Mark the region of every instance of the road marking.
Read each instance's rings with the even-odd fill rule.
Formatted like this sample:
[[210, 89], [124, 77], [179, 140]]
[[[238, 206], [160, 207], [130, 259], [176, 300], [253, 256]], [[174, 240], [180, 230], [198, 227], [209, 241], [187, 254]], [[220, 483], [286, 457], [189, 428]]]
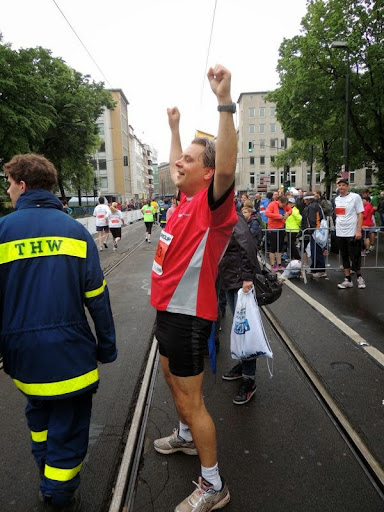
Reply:
[[334, 325], [352, 339], [360, 348], [364, 350], [380, 364], [384, 367], [384, 354], [380, 351], [371, 345], [361, 336], [321, 304], [288, 280], [283, 283], [304, 299], [309, 304], [326, 318], [331, 321]]

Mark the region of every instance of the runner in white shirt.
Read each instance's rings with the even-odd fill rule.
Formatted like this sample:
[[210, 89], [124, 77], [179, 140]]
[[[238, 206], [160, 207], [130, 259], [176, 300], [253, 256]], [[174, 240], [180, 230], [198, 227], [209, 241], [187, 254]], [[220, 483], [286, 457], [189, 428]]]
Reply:
[[113, 251], [117, 251], [117, 243], [121, 238], [121, 227], [126, 225], [125, 224], [121, 211], [117, 207], [117, 203], [113, 202], [110, 208], [110, 213], [108, 219], [109, 228], [113, 238]]
[[[93, 214], [96, 218], [95, 224], [96, 226], [96, 230], [98, 233], [99, 250], [102, 251], [103, 247], [108, 248], [107, 242], [109, 238], [109, 233], [108, 218], [110, 214], [110, 210], [108, 205], [104, 204], [106, 199], [103, 197], [99, 197], [99, 204], [95, 208]], [[105, 234], [103, 241], [103, 230]]]
[[339, 195], [335, 198], [336, 232], [337, 239], [343, 264], [345, 277], [343, 282], [338, 284], [339, 289], [353, 288], [353, 284], [351, 280], [351, 268], [356, 272], [358, 288], [362, 289], [367, 287], [361, 275], [361, 245], [362, 233], [361, 229], [363, 218], [364, 207], [360, 196], [359, 195], [349, 191], [349, 183], [347, 179], [341, 178], [337, 183]]

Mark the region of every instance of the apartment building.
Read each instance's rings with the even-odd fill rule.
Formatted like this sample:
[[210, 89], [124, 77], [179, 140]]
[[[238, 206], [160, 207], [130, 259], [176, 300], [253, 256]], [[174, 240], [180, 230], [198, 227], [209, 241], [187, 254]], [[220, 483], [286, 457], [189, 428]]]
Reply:
[[99, 150], [95, 153], [92, 162], [95, 174], [95, 189], [98, 195], [103, 195], [110, 201], [114, 200], [124, 202], [130, 198], [132, 193], [131, 175], [129, 161], [129, 138], [128, 107], [129, 103], [121, 89], [110, 89], [111, 94], [116, 104], [115, 109], [105, 109], [97, 122], [99, 130], [99, 135], [102, 140]]

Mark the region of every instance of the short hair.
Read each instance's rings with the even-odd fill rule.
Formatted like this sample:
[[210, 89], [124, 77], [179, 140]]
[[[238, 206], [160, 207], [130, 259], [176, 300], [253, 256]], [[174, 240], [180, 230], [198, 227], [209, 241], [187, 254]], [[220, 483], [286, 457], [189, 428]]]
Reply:
[[279, 202], [284, 205], [287, 205], [288, 203], [288, 198], [284, 195], [283, 195], [278, 198], [278, 202]]
[[247, 207], [253, 209], [253, 201], [248, 199], [244, 201], [244, 207]]
[[57, 182], [57, 171], [52, 162], [42, 155], [31, 153], [21, 154], [13, 156], [11, 160], [3, 166], [7, 175], [11, 177], [16, 183], [25, 182], [28, 189], [44, 189], [52, 192]]
[[102, 196], [100, 196], [98, 200], [99, 202], [99, 204], [104, 204], [105, 200], [106, 199]]
[[253, 209], [252, 208], [248, 206], [245, 206], [241, 209], [242, 213], [245, 211], [252, 214], [253, 213]]
[[214, 140], [210, 139], [206, 137], [198, 137], [193, 139], [191, 144], [195, 144], [203, 146], [204, 150], [202, 154], [203, 158], [203, 164], [205, 168], [210, 168], [215, 169], [215, 159], [216, 153]]

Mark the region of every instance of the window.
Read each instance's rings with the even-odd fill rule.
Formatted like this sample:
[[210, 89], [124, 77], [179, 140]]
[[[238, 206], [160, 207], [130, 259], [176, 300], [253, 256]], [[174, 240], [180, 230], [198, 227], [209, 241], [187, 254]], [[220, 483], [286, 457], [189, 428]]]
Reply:
[[271, 148], [275, 148], [276, 146], [276, 139], [270, 139], [270, 146]]
[[317, 185], [318, 184], [320, 183], [320, 173], [318, 172], [316, 172], [316, 177], [315, 181]]
[[98, 164], [99, 162], [99, 169], [101, 170], [105, 170], [107, 169], [106, 160], [104, 159], [99, 159]]
[[307, 171], [307, 184], [311, 184], [311, 172], [309, 171]]
[[260, 165], [265, 165], [265, 156], [260, 156]]
[[250, 157], [250, 165], [254, 165], [255, 163], [255, 158], [254, 157]]
[[265, 124], [260, 124], [259, 127], [259, 133], [265, 133]]
[[270, 126], [270, 131], [271, 133], [276, 132], [276, 125], [275, 123], [271, 123]]
[[250, 182], [251, 188], [254, 188], [255, 182], [255, 175], [254, 173], [250, 173]]
[[275, 107], [270, 107], [270, 117], [275, 117]]
[[99, 135], [102, 137], [105, 135], [104, 124], [105, 123], [99, 123], [98, 126]]
[[349, 176], [349, 182], [351, 183], [355, 183], [355, 171], [350, 171]]
[[265, 140], [261, 139], [260, 140], [260, 144], [259, 142], [260, 149], [264, 149], [265, 147]]
[[249, 117], [251, 118], [255, 117], [255, 109], [256, 108], [252, 107], [250, 108], [249, 109]]
[[270, 160], [272, 164], [275, 160], [275, 156], [271, 156], [270, 159]]
[[270, 176], [270, 183], [271, 185], [275, 185], [276, 183], [276, 177], [275, 173], [271, 173]]
[[249, 132], [250, 134], [254, 134], [255, 132], [255, 126], [254, 124], [250, 124], [249, 127]]
[[295, 186], [296, 184], [296, 171], [291, 171], [290, 176], [290, 178], [291, 186]]
[[260, 118], [264, 118], [265, 116], [265, 107], [260, 107], [259, 110], [259, 116]]
[[280, 142], [280, 146], [283, 150], [285, 147], [285, 140], [283, 139], [282, 138]]
[[372, 168], [367, 168], [366, 171], [365, 181], [365, 185], [372, 185], [372, 178], [373, 172]]
[[102, 189], [107, 189], [108, 187], [108, 179], [106, 177], [102, 177], [101, 179], [100, 177], [100, 184]]
[[105, 141], [104, 141], [102, 143], [101, 141], [100, 149], [99, 147], [99, 152], [105, 152]]

